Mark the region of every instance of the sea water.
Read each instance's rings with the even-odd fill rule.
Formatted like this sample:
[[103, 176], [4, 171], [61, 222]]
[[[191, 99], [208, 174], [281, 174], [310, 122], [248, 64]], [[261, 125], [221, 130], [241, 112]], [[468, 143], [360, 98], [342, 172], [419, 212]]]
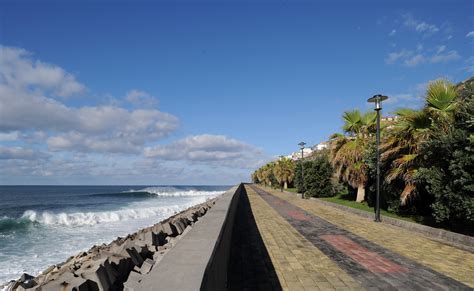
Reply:
[[230, 186], [0, 186], [0, 285], [9, 280], [16, 279], [23, 273], [37, 275], [48, 266], [62, 262], [80, 251], [88, 250], [91, 246], [110, 242], [119, 236], [123, 236], [160, 221], [193, 205], [204, 202], [223, 193]]

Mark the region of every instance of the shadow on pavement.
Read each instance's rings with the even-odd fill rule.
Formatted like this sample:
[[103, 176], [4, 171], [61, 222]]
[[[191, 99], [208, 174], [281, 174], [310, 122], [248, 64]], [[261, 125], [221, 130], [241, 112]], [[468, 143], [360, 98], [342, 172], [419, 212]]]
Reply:
[[267, 250], [257, 227], [246, 192], [245, 191], [239, 196], [240, 201], [237, 207], [236, 219], [233, 231], [228, 272], [228, 290], [282, 290], [281, 286]]

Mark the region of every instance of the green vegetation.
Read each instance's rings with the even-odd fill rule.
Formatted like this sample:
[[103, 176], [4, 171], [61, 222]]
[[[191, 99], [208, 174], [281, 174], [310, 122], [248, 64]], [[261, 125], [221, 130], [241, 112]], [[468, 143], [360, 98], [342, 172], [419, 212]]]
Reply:
[[[315, 155], [314, 154], [311, 160], [305, 160], [301, 166], [301, 162], [296, 169], [295, 176], [298, 177], [295, 185], [299, 193], [304, 193], [305, 197], [326, 197], [333, 196], [335, 192], [332, 178], [334, 171], [330, 163], [326, 151]], [[304, 178], [302, 175], [302, 166], [303, 168]], [[303, 179], [305, 183], [301, 183]]]
[[[381, 201], [382, 213], [388, 216], [418, 221], [433, 226], [445, 228], [467, 234], [474, 235], [474, 77], [456, 85], [444, 80], [438, 80], [430, 83], [427, 89], [424, 106], [418, 110], [408, 109], [398, 109], [393, 118], [382, 121], [381, 150], [381, 175], [383, 179], [381, 187]], [[280, 172], [272, 170], [278, 162], [272, 162], [257, 170], [252, 176], [254, 182], [266, 185], [279, 184], [282, 189], [282, 181], [286, 181], [289, 187], [294, 187], [306, 197], [331, 197], [325, 200], [365, 210], [372, 211], [375, 193], [376, 162], [375, 129], [375, 113], [370, 111], [362, 114], [358, 109], [343, 113], [343, 133], [332, 134], [329, 142], [330, 146], [329, 151], [319, 151], [302, 161], [297, 161], [292, 168], [292, 179], [285, 178]], [[340, 193], [347, 189], [348, 194], [332, 197], [335, 193]]]
[[[357, 209], [369, 212], [374, 213], [374, 208], [370, 206], [365, 202], [359, 203], [352, 200], [349, 200], [346, 198], [347, 194], [341, 193], [333, 197], [321, 198], [322, 200], [338, 204]], [[407, 215], [407, 216], [398, 215], [398, 214], [381, 209], [381, 215], [393, 218], [400, 219], [412, 222], [421, 223], [423, 222], [423, 217], [411, 216]]]

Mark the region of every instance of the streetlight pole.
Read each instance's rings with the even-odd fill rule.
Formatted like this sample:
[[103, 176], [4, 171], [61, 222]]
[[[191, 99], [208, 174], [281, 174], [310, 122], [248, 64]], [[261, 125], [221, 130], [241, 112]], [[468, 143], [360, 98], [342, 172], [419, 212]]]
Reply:
[[304, 154], [304, 150], [306, 143], [302, 141], [298, 145], [300, 146], [301, 152], [301, 169], [302, 187], [303, 191], [302, 195], [302, 199], [304, 199], [304, 168], [303, 164]]
[[380, 215], [380, 112], [382, 109], [381, 102], [388, 99], [388, 97], [379, 94], [375, 95], [367, 100], [368, 102], [375, 103], [375, 110], [377, 114], [376, 119], [376, 154], [377, 158], [376, 167], [376, 193], [375, 216], [375, 222], [381, 222]]

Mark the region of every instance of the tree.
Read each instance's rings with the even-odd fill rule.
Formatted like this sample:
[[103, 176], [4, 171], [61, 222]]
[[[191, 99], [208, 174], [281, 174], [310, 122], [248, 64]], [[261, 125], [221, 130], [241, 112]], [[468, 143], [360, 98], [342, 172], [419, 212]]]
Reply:
[[305, 191], [302, 174], [302, 165], [303, 161], [301, 160], [295, 163], [295, 173], [294, 184], [296, 189], [298, 193], [304, 193]]
[[[455, 109], [449, 115], [442, 112], [436, 114], [437, 118], [433, 118], [436, 129], [441, 123], [444, 131], [433, 130], [431, 138], [423, 147], [424, 153], [422, 158], [424, 165], [419, 170], [417, 177], [424, 188], [432, 197], [433, 201], [431, 205], [432, 215], [436, 221], [470, 234], [474, 234], [474, 110], [474, 77], [454, 87], [457, 95]], [[450, 120], [449, 125], [444, 121]], [[443, 108], [450, 108], [450, 104]]]
[[291, 159], [285, 158], [280, 158], [279, 160], [274, 163], [273, 172], [274, 175], [280, 186], [280, 190], [283, 191], [283, 188], [287, 189], [287, 185], [293, 181], [295, 174], [295, 167], [294, 163]]
[[431, 121], [426, 110], [419, 110], [403, 109], [396, 112], [397, 118], [396, 122], [383, 138], [381, 147], [382, 153], [381, 157], [382, 161], [389, 164], [390, 168], [385, 176], [385, 181], [390, 184], [396, 179], [400, 179], [404, 184], [404, 188], [399, 196], [402, 206], [416, 193], [417, 185], [416, 176], [419, 166], [419, 158], [421, 154], [421, 146], [430, 136]]
[[336, 134], [331, 137], [330, 156], [330, 161], [335, 170], [337, 177], [341, 180], [346, 182], [352, 187], [357, 188], [357, 193], [356, 202], [362, 202], [365, 197], [365, 190], [367, 179], [367, 169], [364, 160], [365, 149], [373, 137], [376, 116], [373, 111], [362, 114], [357, 110], [344, 112], [343, 116], [344, 122], [343, 129], [347, 135], [340, 134]]
[[401, 180], [404, 184], [404, 188], [400, 195], [401, 204], [404, 205], [418, 193], [419, 189], [417, 176], [420, 167], [425, 163], [421, 158], [424, 151], [423, 147], [425, 143], [429, 141], [435, 133], [447, 134], [454, 117], [454, 112], [457, 107], [456, 96], [456, 91], [454, 85], [444, 80], [436, 80], [428, 85], [425, 101], [425, 105], [422, 110], [402, 109], [395, 112], [398, 118], [393, 127], [386, 136], [383, 141], [382, 146], [382, 160], [389, 163], [391, 167], [386, 176], [386, 182], [391, 183], [396, 180]]
[[329, 197], [334, 195], [334, 190], [332, 182], [333, 170], [331, 165], [328, 159], [327, 155], [318, 155], [312, 160], [304, 162], [304, 179], [306, 191], [303, 193], [307, 197]]
[[261, 171], [261, 180], [264, 184], [264, 186], [272, 186], [272, 182], [276, 181], [273, 173], [273, 169], [275, 165], [275, 162], [270, 162], [265, 165], [260, 169]]

